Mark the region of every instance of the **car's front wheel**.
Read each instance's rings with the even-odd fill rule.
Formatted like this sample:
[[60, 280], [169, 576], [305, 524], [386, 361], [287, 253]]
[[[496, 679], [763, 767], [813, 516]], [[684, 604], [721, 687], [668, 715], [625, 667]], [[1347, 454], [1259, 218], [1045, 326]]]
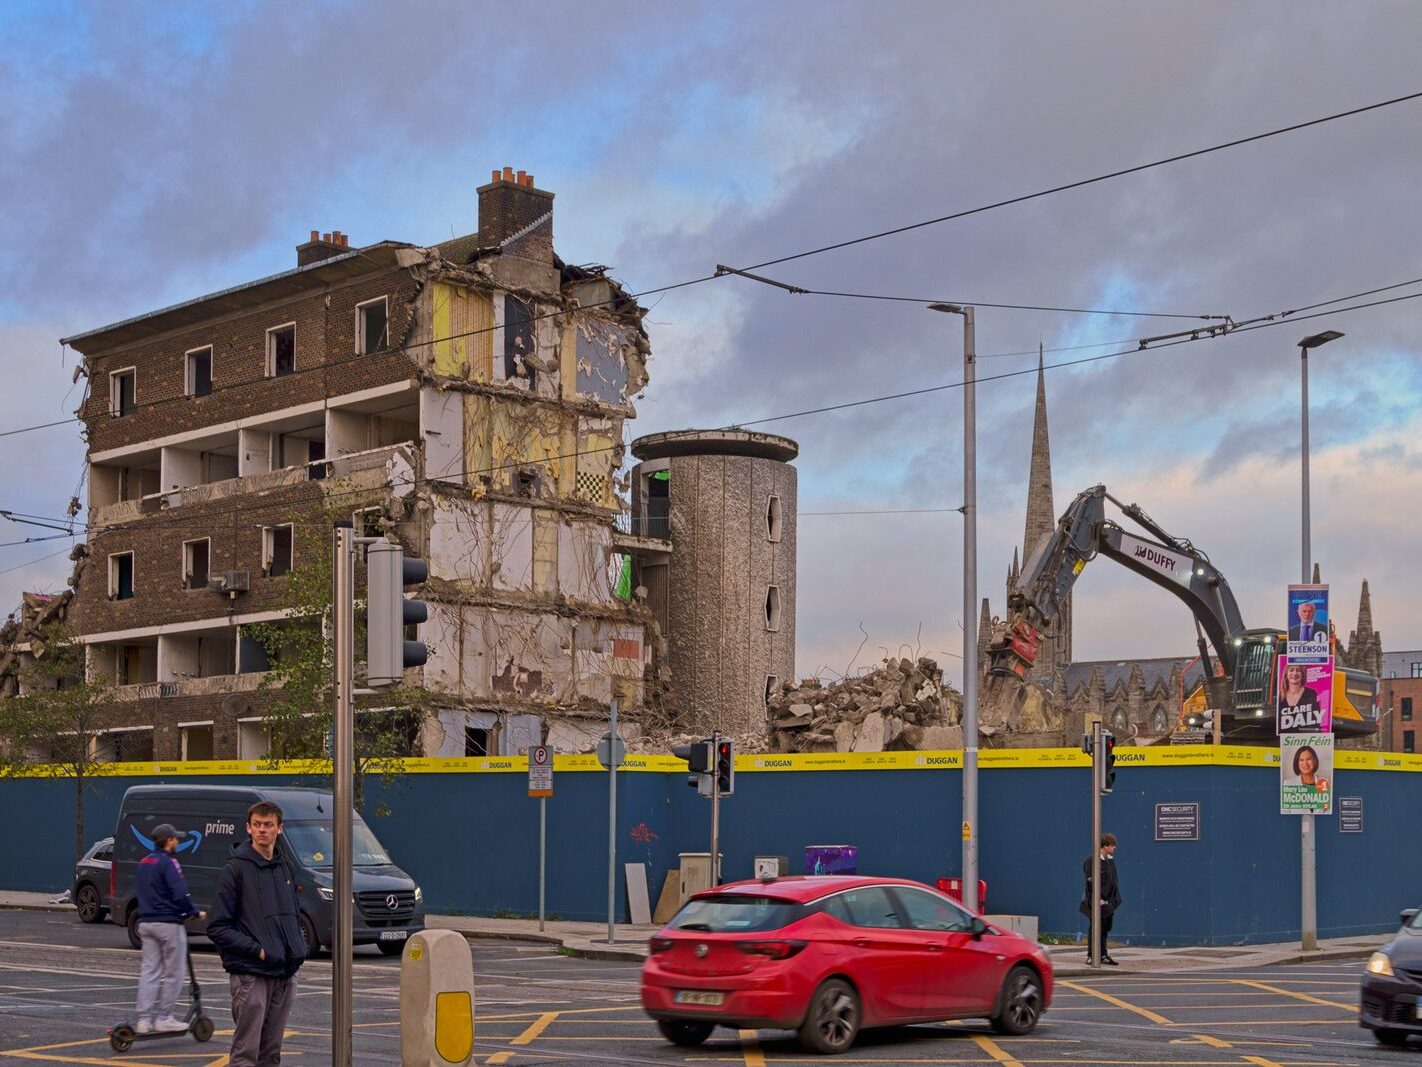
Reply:
[[829, 979], [819, 986], [813, 995], [805, 1018], [798, 1032], [799, 1042], [808, 1049], [824, 1054], [838, 1054], [849, 1050], [857, 1036], [861, 1020], [860, 1000], [854, 988], [841, 979]]
[[304, 940], [307, 959], [314, 959], [319, 955], [321, 948], [321, 942], [313, 920], [304, 912], [300, 912], [298, 922]]
[[74, 898], [79, 919], [83, 922], [91, 924], [101, 922], [104, 916], [104, 910], [98, 890], [92, 883], [86, 882], [81, 884]]
[[673, 1044], [683, 1047], [695, 1047], [704, 1043], [714, 1029], [714, 1024], [701, 1022], [670, 1020], [657, 1020], [657, 1026], [662, 1035]]
[[1019, 964], [1010, 971], [1003, 985], [998, 1013], [990, 1021], [994, 1030], [999, 1033], [1013, 1035], [1023, 1035], [1033, 1031], [1043, 1011], [1043, 993], [1040, 979], [1031, 968]]
[[1406, 1044], [1408, 1035], [1406, 1031], [1391, 1029], [1378, 1029], [1374, 1031], [1374, 1038], [1380, 1043], [1391, 1046], [1402, 1046]]

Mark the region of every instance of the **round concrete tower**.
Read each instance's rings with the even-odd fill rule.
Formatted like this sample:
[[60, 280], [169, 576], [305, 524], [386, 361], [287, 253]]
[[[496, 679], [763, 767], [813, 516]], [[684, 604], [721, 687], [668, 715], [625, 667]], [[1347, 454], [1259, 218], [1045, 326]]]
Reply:
[[779, 682], [793, 684], [796, 618], [797, 471], [789, 464], [798, 454], [798, 444], [784, 436], [736, 430], [685, 430], [645, 436], [632, 443], [632, 454], [641, 462], [633, 469], [633, 530], [648, 542], [667, 541], [666, 551], [638, 552], [638, 580], [666, 638], [675, 705], [687, 729], [735, 734], [764, 731], [768, 693]]

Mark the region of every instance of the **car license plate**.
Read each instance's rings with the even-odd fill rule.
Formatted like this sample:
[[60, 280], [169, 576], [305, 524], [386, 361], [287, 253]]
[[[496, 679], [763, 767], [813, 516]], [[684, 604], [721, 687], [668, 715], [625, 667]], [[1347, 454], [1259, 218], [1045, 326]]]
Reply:
[[382, 931], [379, 935], [379, 941], [405, 941], [408, 937], [408, 931], [400, 930], [395, 931]]
[[720, 992], [693, 990], [678, 990], [675, 996], [675, 1002], [682, 1004], [686, 1004], [710, 1006], [719, 1006], [723, 1004], [724, 994]]

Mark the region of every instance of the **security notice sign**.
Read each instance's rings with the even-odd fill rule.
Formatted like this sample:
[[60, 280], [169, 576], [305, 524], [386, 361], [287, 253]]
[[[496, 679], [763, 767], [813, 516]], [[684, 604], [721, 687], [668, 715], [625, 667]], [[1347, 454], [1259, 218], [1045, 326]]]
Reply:
[[1334, 737], [1330, 734], [1287, 734], [1280, 737], [1281, 814], [1332, 814]]
[[535, 746], [528, 749], [528, 796], [533, 797], [548, 797], [553, 795], [553, 749], [549, 746]]
[[1179, 802], [1177, 803], [1156, 803], [1155, 808], [1155, 841], [1199, 841], [1199, 802]]

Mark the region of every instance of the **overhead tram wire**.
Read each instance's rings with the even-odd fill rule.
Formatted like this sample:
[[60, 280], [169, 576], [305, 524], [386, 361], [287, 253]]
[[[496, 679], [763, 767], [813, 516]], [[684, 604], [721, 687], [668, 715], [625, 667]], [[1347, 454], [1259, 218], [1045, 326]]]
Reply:
[[[1215, 326], [1132, 342], [1136, 347], [1044, 365], [1043, 370], [1078, 366], [1200, 341], [1232, 336], [1238, 333], [1422, 298], [1421, 292], [1320, 312], [1299, 315], [1293, 311], [1267, 314], [1244, 320], [1229, 327]], [[963, 382], [950, 383], [840, 403], [758, 419], [727, 424], [723, 429], [738, 429], [962, 388]], [[435, 482], [456, 480], [527, 466], [527, 460], [517, 460], [482, 468], [453, 471], [436, 478], [400, 479], [386, 487], [405, 486], [415, 487]], [[145, 529], [188, 525], [206, 529], [226, 512], [200, 519], [184, 519], [180, 516], [156, 517], [143, 524]], [[544, 458], [552, 460], [613, 452], [624, 445], [619, 444], [556, 454]], [[1037, 373], [1037, 367], [1032, 367], [977, 377], [978, 384]], [[374, 489], [366, 487], [327, 494], [326, 500], [370, 494]], [[109, 524], [102, 526], [76, 526], [76, 530], [102, 533], [121, 528], [129, 524]], [[235, 515], [244, 509], [238, 507], [229, 510]], [[293, 525], [320, 525], [312, 522]], [[48, 538], [35, 538], [27, 543]]]
[[[748, 271], [789, 262], [1022, 203], [1154, 168], [1198, 157], [1422, 98], [1421, 91], [1386, 100], [1176, 155], [968, 209], [757, 263], [741, 269]], [[582, 306], [577, 310], [587, 310], [694, 286], [723, 276], [714, 271], [710, 274], [619, 296]], [[499, 327], [490, 326], [403, 345], [402, 351], [491, 332]], [[78, 417], [65, 420], [0, 432], [0, 437], [79, 422]], [[529, 317], [531, 322], [568, 313], [561, 310]], [[328, 361], [309, 370], [327, 370], [339, 362]], [[174, 397], [172, 401], [188, 400], [188, 397]], [[363, 353], [353, 358], [365, 358]]]

